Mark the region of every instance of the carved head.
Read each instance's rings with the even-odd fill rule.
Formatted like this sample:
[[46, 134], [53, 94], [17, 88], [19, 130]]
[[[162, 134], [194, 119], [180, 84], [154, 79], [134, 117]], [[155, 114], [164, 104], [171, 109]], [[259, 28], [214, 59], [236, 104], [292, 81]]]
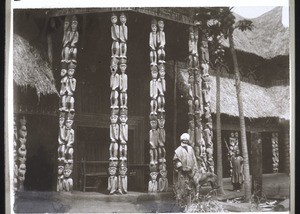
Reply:
[[70, 23], [70, 17], [68, 16], [67, 15], [64, 21], [64, 31], [67, 31], [69, 29]]
[[126, 123], [128, 119], [127, 112], [124, 108], [124, 110], [122, 109], [120, 113], [120, 116], [119, 116], [121, 123]]
[[150, 176], [152, 180], [156, 180], [158, 173], [159, 172], [150, 172]]
[[68, 69], [68, 75], [69, 77], [73, 77], [75, 70], [76, 69]]
[[161, 170], [160, 173], [163, 178], [166, 178], [167, 176], [167, 171], [165, 170]]
[[199, 36], [198, 32], [198, 28], [194, 28], [194, 34], [195, 40], [198, 40]]
[[152, 80], [153, 79], [157, 79], [158, 75], [157, 67], [156, 66], [152, 66], [151, 69]]
[[73, 124], [73, 120], [72, 120], [68, 118], [68, 120], [67, 118], [65, 125], [66, 123], [66, 128], [69, 129], [71, 129]]
[[127, 167], [125, 166], [121, 166], [119, 169], [120, 176], [121, 175], [126, 175], [127, 169]]
[[122, 12], [120, 15], [120, 20], [122, 24], [125, 24], [127, 20], [125, 13]]
[[64, 170], [64, 166], [63, 165], [59, 165], [61, 166], [58, 166], [58, 175], [62, 175], [62, 174]]
[[155, 130], [157, 127], [157, 122], [158, 124], [157, 119], [157, 117], [153, 115], [152, 115], [148, 118], [150, 118], [150, 125], [152, 130]]
[[109, 175], [113, 176], [116, 175], [117, 169], [115, 166], [111, 166], [107, 169], [109, 170]]
[[235, 135], [232, 131], [230, 135], [232, 137], [232, 139]]
[[158, 119], [158, 124], [159, 128], [164, 128], [165, 123], [165, 119], [162, 114]]
[[125, 63], [123, 63], [119, 65], [120, 71], [123, 73], [125, 73], [127, 66]]
[[64, 126], [65, 119], [64, 115], [61, 114], [59, 118], [59, 126], [62, 127]]
[[204, 41], [201, 42], [201, 44], [202, 48], [206, 48], [204, 49], [208, 48], [208, 42], [204, 40]]
[[153, 19], [151, 23], [151, 26], [152, 32], [157, 32], [157, 23], [156, 19]]
[[118, 119], [118, 115], [114, 114], [113, 113], [110, 117], [111, 122], [112, 124], [116, 124]]
[[189, 28], [189, 37], [190, 39], [194, 39], [194, 29], [191, 25]]
[[70, 21], [72, 21], [71, 28], [73, 32], [77, 31], [78, 22], [76, 16], [74, 16], [76, 15], [72, 16], [72, 20]]
[[63, 172], [65, 178], [69, 178], [72, 172], [72, 169], [71, 168], [66, 166]]
[[159, 73], [161, 78], [164, 78], [165, 76], [165, 68], [163, 64], [160, 64], [159, 67]]
[[112, 24], [116, 24], [118, 20], [117, 16], [114, 12], [113, 14], [112, 12], [111, 19]]
[[158, 26], [161, 32], [162, 30], [163, 32], [164, 27], [164, 23], [163, 20], [159, 20], [158, 22]]
[[235, 137], [238, 138], [238, 132], [235, 132]]
[[21, 149], [22, 147], [23, 144], [25, 147], [26, 140], [27, 142], [26, 138], [19, 138], [19, 140], [21, 144]]
[[23, 162], [21, 165], [20, 163], [19, 169], [20, 170], [18, 170], [20, 175], [24, 176], [26, 172], [26, 166]]
[[112, 57], [111, 64], [110, 68], [112, 73], [115, 74], [117, 72], [118, 66], [118, 60], [114, 57], [113, 59]]

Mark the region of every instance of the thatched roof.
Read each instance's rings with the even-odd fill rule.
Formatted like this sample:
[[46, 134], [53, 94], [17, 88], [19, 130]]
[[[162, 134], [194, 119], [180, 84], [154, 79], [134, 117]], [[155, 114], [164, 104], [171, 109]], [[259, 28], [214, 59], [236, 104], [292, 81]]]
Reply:
[[[245, 82], [241, 82], [241, 87], [243, 99], [244, 112], [244, 116], [252, 119], [256, 118], [277, 117], [283, 119], [290, 120], [289, 102], [290, 104], [289, 86], [276, 86], [268, 88], [263, 87]], [[235, 80], [230, 78], [220, 77], [220, 83], [221, 97], [220, 99], [221, 113], [237, 117], [239, 116], [238, 107], [235, 84]], [[211, 109], [212, 113], [216, 113], [216, 77], [211, 75]], [[188, 73], [186, 69], [179, 69], [178, 79], [179, 79], [180, 88], [185, 94], [187, 89]]]
[[[247, 31], [243, 32], [239, 30], [235, 30], [233, 35], [234, 39], [235, 48], [241, 51], [255, 54], [266, 59], [270, 59], [282, 55], [289, 55], [289, 28], [283, 26], [282, 21], [282, 7], [277, 7], [272, 10], [256, 18], [249, 20], [252, 20], [254, 27], [252, 31]], [[227, 39], [222, 42], [225, 47], [229, 47], [229, 43]], [[236, 21], [246, 18], [244, 18], [236, 14], [235, 13]]]
[[27, 40], [16, 34], [13, 34], [13, 74], [14, 82], [19, 86], [29, 86], [36, 89], [37, 95], [44, 94], [42, 95], [53, 94], [58, 93], [55, 86], [53, 74], [48, 62], [42, 59], [41, 55], [37, 49], [31, 46]]

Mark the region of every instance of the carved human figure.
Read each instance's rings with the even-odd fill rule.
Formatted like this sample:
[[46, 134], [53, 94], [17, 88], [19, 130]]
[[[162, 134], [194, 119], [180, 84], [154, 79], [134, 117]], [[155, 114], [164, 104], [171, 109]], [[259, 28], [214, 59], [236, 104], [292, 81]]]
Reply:
[[128, 119], [127, 112], [128, 111], [122, 110], [121, 109], [120, 116], [120, 120], [121, 124], [120, 125], [120, 136], [119, 134], [120, 140], [120, 160], [127, 160], [127, 150], [128, 132], [128, 127], [127, 123], [126, 123]]
[[157, 47], [157, 22], [154, 18], [151, 23], [151, 28], [152, 32], [151, 30], [149, 37], [150, 54], [150, 62], [151, 66], [156, 65], [157, 63], [157, 55], [156, 51]]
[[202, 79], [203, 79], [202, 83], [203, 91], [202, 89], [203, 96], [203, 100], [205, 104], [210, 103], [211, 99], [210, 91], [211, 85], [211, 79], [209, 75], [203, 75]]
[[68, 16], [67, 15], [64, 21], [64, 31], [63, 40], [62, 42], [63, 46], [61, 56], [62, 54], [62, 60], [60, 61], [64, 62], [68, 62], [70, 58], [69, 55], [69, 48], [70, 32], [70, 17]]
[[127, 49], [127, 45], [126, 43], [128, 39], [128, 29], [126, 25], [126, 21], [127, 21], [126, 15], [122, 12], [119, 17], [121, 24], [119, 27], [120, 33], [120, 57], [123, 58], [128, 58], [126, 57]]
[[66, 101], [67, 104], [70, 112], [74, 112], [75, 111], [74, 106], [74, 101], [75, 103], [74, 97], [74, 93], [76, 89], [76, 80], [73, 76], [75, 71], [76, 70], [72, 67], [68, 69], [68, 77], [66, 87], [67, 94]]
[[202, 97], [201, 96], [201, 87], [202, 81], [200, 71], [197, 69], [195, 69], [195, 86], [194, 86], [195, 88], [194, 93], [195, 91], [195, 96], [199, 101], [200, 106], [201, 106], [200, 101]]
[[188, 133], [190, 137], [189, 140], [189, 144], [193, 149], [195, 145], [195, 127], [194, 120], [191, 120], [187, 123], [189, 124]]
[[150, 116], [150, 120], [151, 130], [149, 131], [149, 135], [150, 153], [150, 165], [153, 165], [158, 163], [158, 150], [157, 152], [158, 144], [158, 137], [157, 124], [157, 120], [156, 116]]
[[72, 129], [73, 120], [73, 116], [67, 116], [70, 118], [67, 118], [66, 123], [66, 136], [65, 138], [66, 142], [64, 158], [65, 158], [65, 163], [69, 163], [72, 164], [73, 162], [73, 151], [74, 153], [73, 146], [75, 137], [74, 136], [74, 129]]
[[67, 89], [68, 77], [66, 76], [62, 78], [61, 81], [60, 99], [61, 100], [60, 103], [61, 101], [61, 106], [59, 110], [62, 111], [67, 111], [67, 106], [66, 102], [67, 96]]
[[126, 194], [127, 192], [127, 177], [126, 173], [127, 171], [127, 167], [123, 165], [122, 164], [119, 168], [118, 185], [118, 192], [121, 194]]
[[109, 148], [110, 154], [110, 160], [117, 160], [118, 146], [117, 140], [119, 139], [119, 124], [117, 124], [118, 116], [116, 113], [112, 113], [111, 117], [110, 118], [111, 122], [110, 127], [110, 135], [111, 143]]
[[188, 133], [183, 133], [180, 138], [181, 144], [175, 151], [175, 154], [173, 159], [174, 167], [175, 171], [179, 172], [180, 174], [186, 178], [192, 178], [192, 177], [197, 170], [197, 168], [198, 168], [196, 159], [193, 148], [189, 145], [189, 143], [190, 137]]
[[150, 175], [151, 179], [148, 184], [148, 192], [152, 193], [156, 193], [158, 189], [158, 183], [156, 179], [157, 179], [158, 172], [150, 172]]
[[127, 74], [125, 74], [126, 69], [127, 67], [126, 62], [125, 60], [121, 60], [120, 68], [121, 72], [120, 79], [120, 102], [121, 106], [119, 107], [127, 109], [127, 89], [128, 79]]
[[189, 75], [188, 82], [188, 91], [189, 99], [194, 99], [195, 92], [194, 87], [194, 75]]
[[277, 173], [278, 172], [279, 162], [279, 158], [278, 141], [278, 133], [272, 133], [272, 139], [271, 137], [272, 147], [272, 153], [273, 169], [273, 173]]
[[189, 29], [189, 67], [192, 68], [196, 68], [198, 65], [198, 55], [197, 46], [197, 42], [195, 38], [195, 32], [193, 27], [191, 26]]
[[158, 83], [157, 78], [158, 74], [157, 67], [155, 66], [151, 66], [151, 70], [152, 80], [150, 82], [150, 97], [151, 99], [150, 103], [151, 113], [152, 115], [156, 115], [157, 113], [157, 106], [158, 88]]
[[111, 50], [113, 59], [114, 58], [119, 58], [119, 52], [120, 46], [119, 42], [120, 36], [120, 26], [118, 25], [117, 24], [118, 19], [116, 14], [114, 12], [111, 16], [111, 20], [112, 24], [111, 29], [111, 35], [112, 41], [113, 39]]
[[157, 100], [158, 102], [158, 111], [161, 112], [165, 112], [164, 108], [165, 106], [165, 100], [164, 93], [166, 90], [166, 82], [164, 78], [165, 74], [165, 69], [163, 64], [161, 64], [159, 68], [160, 79], [159, 77], [158, 82], [158, 93], [159, 95]]
[[118, 96], [119, 98], [118, 90], [117, 90], [120, 84], [120, 78], [118, 73], [117, 75], [117, 68], [118, 68], [116, 59], [113, 58], [111, 61], [111, 65], [110, 68], [111, 70], [110, 85], [112, 91], [111, 92], [110, 100], [111, 102], [111, 107], [112, 109], [119, 108], [118, 105]]
[[118, 179], [116, 175], [117, 168], [115, 167], [117, 166], [110, 166], [108, 169], [109, 173], [110, 177], [109, 175], [108, 182], [108, 189], [107, 189], [109, 193], [110, 194], [114, 194], [118, 189]]
[[159, 31], [157, 33], [157, 45], [158, 49], [157, 51], [158, 59], [158, 63], [165, 63], [165, 52], [164, 48], [166, 43], [165, 38], [164, 28], [164, 24], [163, 20], [159, 20], [158, 23], [158, 27]]
[[23, 143], [21, 143], [19, 148], [18, 150], [19, 158], [19, 162], [21, 163], [25, 163], [26, 159], [27, 150], [25, 144]]
[[166, 156], [165, 144], [165, 140], [166, 136], [165, 129], [164, 130], [165, 119], [163, 115], [160, 115], [158, 119], [158, 130], [157, 128], [158, 136], [158, 156], [159, 162], [166, 162], [165, 156]]
[[66, 164], [63, 172], [64, 176], [63, 184], [65, 192], [66, 191], [72, 191], [73, 189], [73, 179], [71, 177], [72, 172], [72, 168], [73, 168], [71, 164]]
[[70, 58], [73, 63], [77, 63], [77, 44], [79, 37], [78, 30], [77, 32], [78, 22], [75, 15], [73, 15], [71, 19], [71, 25], [70, 38], [69, 43], [70, 41], [70, 48], [69, 50], [70, 54]]
[[208, 75], [209, 65], [209, 57], [208, 46], [208, 42], [204, 40], [204, 41], [201, 42], [201, 49], [200, 47], [201, 53], [201, 64], [202, 74], [204, 75]]
[[25, 182], [26, 167], [25, 163], [21, 163], [19, 166], [18, 173], [18, 179], [20, 182], [21, 190], [23, 186], [23, 184], [24, 180]]
[[64, 179], [64, 173], [63, 175], [64, 170], [64, 166], [63, 165], [59, 165], [58, 168], [58, 176], [57, 187], [57, 191], [61, 191], [63, 190], [64, 182], [63, 183]]
[[164, 192], [168, 190], [168, 185], [167, 172], [164, 168], [163, 170], [160, 170], [160, 173], [161, 177], [159, 178], [159, 182], [158, 187], [160, 192]]

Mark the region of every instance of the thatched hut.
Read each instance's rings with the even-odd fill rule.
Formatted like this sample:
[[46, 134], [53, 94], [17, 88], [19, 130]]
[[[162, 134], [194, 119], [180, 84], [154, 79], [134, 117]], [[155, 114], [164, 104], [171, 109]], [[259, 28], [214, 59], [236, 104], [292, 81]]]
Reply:
[[[145, 191], [149, 180], [149, 83], [150, 79], [149, 60], [149, 35], [152, 18], [164, 19], [166, 42], [166, 73], [165, 78], [167, 85], [165, 110], [166, 114], [166, 159], [168, 172], [173, 172], [172, 162], [173, 152], [179, 144], [178, 140], [181, 133], [187, 131], [187, 104], [184, 97], [187, 78], [185, 60], [188, 55], [188, 27], [193, 24], [191, 13], [194, 11], [189, 8], [75, 8], [54, 10], [14, 10], [15, 23], [20, 23], [13, 29], [20, 35], [14, 34], [14, 80], [18, 86], [26, 86], [15, 92], [15, 111], [28, 116], [28, 168], [25, 189], [38, 190], [55, 190], [57, 181], [58, 135], [59, 131], [58, 118], [59, 100], [56, 89], [60, 83], [61, 60], [64, 19], [67, 15], [77, 15], [79, 39], [77, 46], [78, 54], [76, 73], [75, 113], [73, 128], [75, 132], [73, 177], [75, 190], [82, 190], [83, 176], [82, 162], [97, 163], [107, 166], [109, 158], [110, 96], [111, 27], [110, 16], [113, 11], [119, 14], [124, 11], [127, 15], [128, 37], [127, 67], [128, 73], [128, 140], [128, 190]], [[268, 151], [264, 165], [265, 173], [269, 173], [272, 165], [270, 154], [271, 133], [278, 132], [280, 137], [280, 147], [286, 152], [280, 153], [280, 172], [287, 171], [289, 161], [288, 130], [289, 110], [289, 66], [287, 41], [288, 29], [281, 27], [279, 22], [280, 10], [276, 9], [254, 20], [256, 27], [253, 32], [240, 33], [236, 31], [234, 35], [243, 83], [242, 90], [244, 101], [247, 132], [249, 136], [254, 131], [263, 133], [264, 151]], [[221, 77], [221, 105], [223, 137], [228, 140], [230, 133], [239, 131], [237, 102], [230, 55], [226, 49], [227, 72]], [[106, 169], [92, 166], [88, 169], [93, 173], [97, 172], [101, 178], [88, 181], [101, 191], [107, 187], [107, 176], [102, 176]], [[210, 70], [213, 79], [211, 88], [213, 121], [216, 108], [215, 94], [216, 94], [214, 70]], [[22, 28], [23, 17], [31, 17], [26, 28]], [[51, 66], [41, 58], [47, 58], [47, 54], [52, 57]], [[224, 161], [224, 175], [228, 177], [228, 163]], [[263, 20], [269, 20], [268, 30]], [[172, 182], [172, 173], [168, 173], [168, 179]], [[35, 90], [39, 97], [31, 93]], [[223, 151], [226, 157], [225, 144]], [[40, 51], [32, 51], [34, 47]], [[30, 32], [34, 28], [36, 33]], [[179, 71], [175, 77], [175, 71]]]

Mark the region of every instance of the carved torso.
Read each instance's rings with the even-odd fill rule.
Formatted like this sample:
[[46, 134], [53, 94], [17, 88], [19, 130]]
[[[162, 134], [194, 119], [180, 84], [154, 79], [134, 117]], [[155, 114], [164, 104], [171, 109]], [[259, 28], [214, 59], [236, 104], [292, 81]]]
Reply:
[[113, 141], [115, 141], [119, 139], [119, 125], [117, 124], [111, 124], [110, 127], [110, 139]]
[[156, 130], [150, 130], [149, 132], [149, 136], [150, 140], [149, 138], [150, 142], [149, 140], [150, 145], [150, 149], [156, 149], [158, 146], [158, 131]]

